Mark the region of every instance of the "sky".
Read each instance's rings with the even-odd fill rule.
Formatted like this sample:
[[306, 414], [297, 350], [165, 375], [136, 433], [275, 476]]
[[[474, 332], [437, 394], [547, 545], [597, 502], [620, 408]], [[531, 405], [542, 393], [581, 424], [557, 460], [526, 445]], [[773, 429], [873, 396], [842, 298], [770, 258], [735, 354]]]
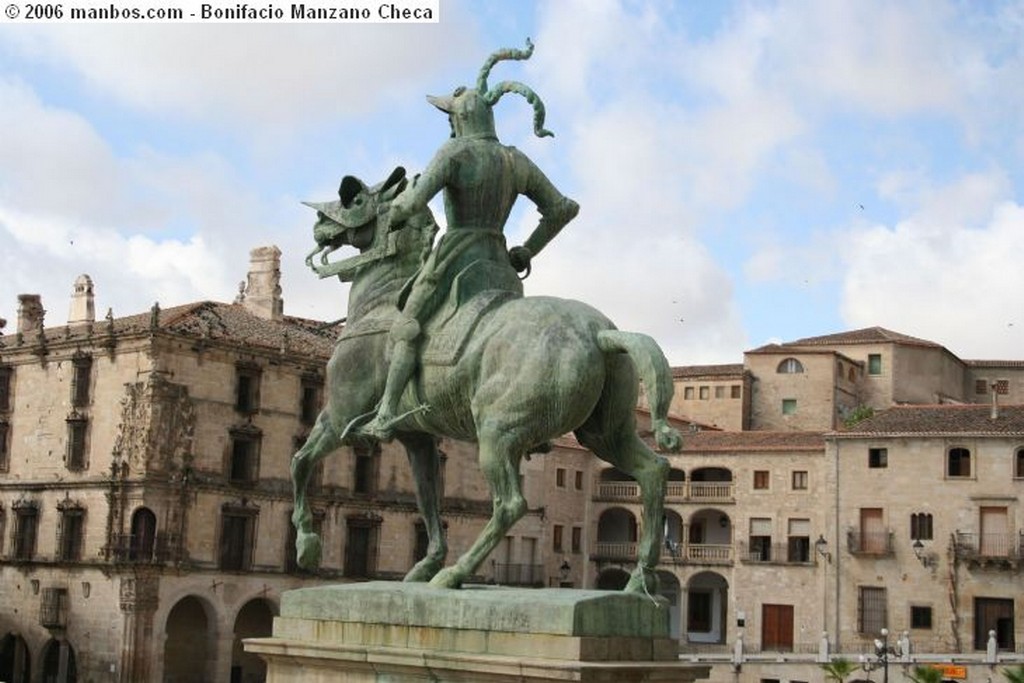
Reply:
[[[674, 365], [742, 362], [742, 353], [763, 344], [877, 325], [940, 343], [963, 359], [1024, 359], [1024, 51], [1024, 2], [882, 1], [442, 0], [437, 24], [0, 24], [0, 317], [15, 331], [18, 293], [41, 293], [49, 325], [65, 324], [74, 278], [87, 272], [95, 283], [97, 315], [126, 315], [201, 300], [231, 302], [247, 272], [249, 249], [271, 243], [281, 247], [285, 313], [330, 321], [345, 315], [347, 284], [317, 278], [302, 262], [312, 247], [313, 212], [300, 202], [333, 200], [344, 174], [379, 183], [399, 164], [416, 174], [448, 136], [448, 120], [424, 100], [473, 83], [486, 57], [496, 49], [536, 43], [531, 60], [498, 63], [489, 79], [523, 81], [543, 99], [553, 139], [532, 135], [532, 110], [523, 98], [507, 94], [495, 107], [499, 138], [527, 153], [560, 189], [582, 205], [578, 217], [535, 259], [526, 292], [580, 299], [599, 307], [621, 328], [652, 334]], [[505, 228], [511, 246], [523, 242], [539, 217], [524, 197]]]

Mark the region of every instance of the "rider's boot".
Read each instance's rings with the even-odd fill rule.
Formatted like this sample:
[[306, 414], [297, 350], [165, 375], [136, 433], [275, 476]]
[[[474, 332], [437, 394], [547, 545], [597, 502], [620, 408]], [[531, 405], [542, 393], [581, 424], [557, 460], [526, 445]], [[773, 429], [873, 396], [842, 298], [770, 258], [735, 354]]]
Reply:
[[416, 363], [416, 347], [412, 341], [398, 339], [393, 346], [383, 398], [376, 415], [371, 421], [361, 427], [358, 431], [381, 441], [390, 441], [394, 436], [394, 426], [398, 419], [397, 415], [399, 400], [415, 369]]

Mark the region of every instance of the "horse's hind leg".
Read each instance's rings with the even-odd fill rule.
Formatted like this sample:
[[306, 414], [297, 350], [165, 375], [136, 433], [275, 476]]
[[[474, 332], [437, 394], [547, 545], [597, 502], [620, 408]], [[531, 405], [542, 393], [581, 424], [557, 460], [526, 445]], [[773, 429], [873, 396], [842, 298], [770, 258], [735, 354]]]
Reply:
[[416, 487], [417, 504], [424, 522], [428, 540], [426, 555], [414, 565], [403, 579], [408, 582], [425, 582], [434, 577], [443, 566], [447, 552], [447, 545], [440, 513], [440, 505], [443, 494], [441, 489], [440, 458], [435, 439], [432, 435], [417, 433], [402, 433], [397, 436], [406, 449]]
[[602, 413], [600, 404], [598, 410], [576, 433], [580, 442], [598, 456], [634, 478], [640, 486], [643, 506], [640, 540], [638, 546], [637, 566], [625, 587], [626, 591], [653, 594], [657, 589], [657, 577], [655, 571], [660, 555], [664, 508], [664, 500], [669, 465], [666, 459], [653, 452], [637, 435], [632, 406], [626, 411], [613, 411], [618, 414]]
[[479, 446], [479, 460], [482, 472], [487, 480], [492, 494], [493, 507], [491, 518], [467, 552], [462, 555], [454, 565], [443, 569], [430, 581], [431, 585], [453, 588], [459, 587], [483, 562], [505, 537], [509, 529], [522, 517], [526, 510], [526, 502], [520, 490], [518, 469], [520, 456], [514, 445], [514, 438], [510, 429], [505, 425], [499, 428], [482, 429], [478, 432]]
[[317, 421], [305, 443], [293, 457], [291, 464], [291, 474], [295, 507], [292, 516], [292, 521], [296, 529], [296, 549], [298, 565], [306, 569], [314, 569], [320, 564], [321, 544], [319, 537], [313, 529], [312, 518], [306, 495], [306, 489], [316, 463], [341, 444], [330, 422], [328, 411], [324, 409], [318, 417]]

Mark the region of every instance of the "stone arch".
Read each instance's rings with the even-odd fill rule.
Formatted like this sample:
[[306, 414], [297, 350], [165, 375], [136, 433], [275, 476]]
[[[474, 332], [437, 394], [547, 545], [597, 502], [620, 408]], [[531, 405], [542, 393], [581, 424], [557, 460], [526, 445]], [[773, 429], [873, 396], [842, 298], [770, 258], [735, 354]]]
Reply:
[[242, 642], [244, 638], [269, 637], [272, 633], [273, 619], [277, 612], [276, 606], [266, 598], [259, 597], [250, 600], [241, 607], [234, 620], [231, 671], [231, 681], [240, 681], [244, 683], [264, 683], [267, 673], [266, 664], [260, 656], [244, 651]]
[[612, 590], [619, 591], [623, 589], [628, 582], [630, 577], [629, 573], [622, 569], [617, 567], [611, 567], [601, 571], [598, 577], [596, 588], [599, 590]]
[[194, 595], [187, 595], [176, 602], [167, 615], [165, 626], [165, 638], [163, 651], [164, 679], [183, 682], [215, 680], [216, 666], [217, 621], [215, 612], [206, 600]]
[[10, 683], [31, 683], [31, 657], [27, 642], [17, 633], [8, 633], [0, 642], [0, 680]]
[[619, 507], [612, 507], [602, 512], [598, 521], [598, 542], [629, 543], [637, 542], [637, 524], [635, 515], [627, 509]]
[[42, 681], [63, 681], [67, 683], [75, 683], [77, 679], [76, 665], [74, 647], [66, 640], [50, 639], [44, 647], [41, 655]]
[[711, 571], [703, 571], [692, 576], [687, 583], [686, 594], [685, 631], [688, 643], [724, 643], [727, 623], [728, 582], [722, 575]]

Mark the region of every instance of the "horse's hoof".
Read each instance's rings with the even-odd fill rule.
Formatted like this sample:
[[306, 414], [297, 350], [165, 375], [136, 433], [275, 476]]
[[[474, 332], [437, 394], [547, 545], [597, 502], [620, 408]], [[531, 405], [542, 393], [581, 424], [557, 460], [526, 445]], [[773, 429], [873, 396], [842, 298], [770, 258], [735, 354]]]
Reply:
[[316, 533], [308, 532], [299, 532], [296, 539], [297, 564], [304, 569], [309, 570], [314, 570], [319, 566], [321, 558], [321, 542], [319, 537]]
[[442, 561], [438, 560], [432, 560], [428, 558], [424, 558], [417, 563], [403, 578], [403, 582], [425, 582], [429, 581], [436, 576], [443, 566]]
[[460, 572], [454, 567], [448, 567], [439, 571], [429, 582], [431, 586], [446, 588], [458, 588], [461, 586], [463, 579]]

